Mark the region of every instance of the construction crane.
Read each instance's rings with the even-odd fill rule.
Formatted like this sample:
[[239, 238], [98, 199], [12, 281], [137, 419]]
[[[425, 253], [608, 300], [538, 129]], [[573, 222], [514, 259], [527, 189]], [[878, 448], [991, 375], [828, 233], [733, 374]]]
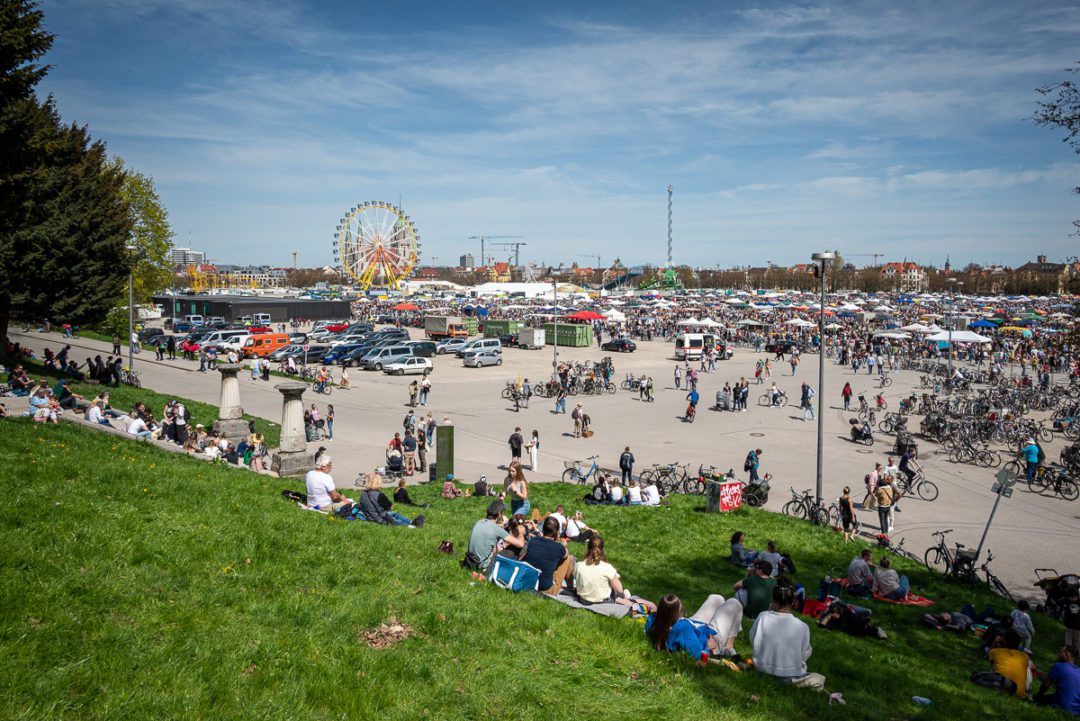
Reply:
[[520, 267], [520, 247], [528, 245], [524, 242], [511, 242], [509, 243], [491, 243], [490, 245], [495, 248], [508, 249], [514, 249], [514, 267]]
[[873, 257], [873, 262], [871, 267], [879, 267], [878, 262], [878, 258], [882, 257], [886, 254], [876, 253], [865, 253], [861, 254], [844, 254], [844, 257]]
[[487, 260], [485, 257], [485, 242], [489, 240], [498, 239], [517, 239], [525, 236], [486, 235], [478, 235], [476, 236], [469, 236], [467, 239], [480, 240], [481, 247], [480, 264], [485, 267], [488, 265]]
[[588, 258], [591, 259], [596, 258], [596, 263], [595, 270], [601, 270], [601, 254], [579, 254], [578, 257]]

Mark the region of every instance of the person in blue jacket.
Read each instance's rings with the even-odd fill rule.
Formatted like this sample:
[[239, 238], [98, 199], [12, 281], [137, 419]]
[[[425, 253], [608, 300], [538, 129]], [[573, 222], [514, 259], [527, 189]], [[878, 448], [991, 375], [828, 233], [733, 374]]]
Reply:
[[1039, 461], [1039, 448], [1033, 438], [1028, 438], [1027, 443], [1022, 449], [1025, 458], [1026, 464], [1025, 472], [1027, 481], [1032, 481], [1035, 477]]
[[657, 605], [657, 611], [647, 618], [645, 631], [654, 649], [675, 652], [683, 651], [697, 660], [705, 650], [711, 653], [717, 649], [716, 630], [704, 624], [698, 624], [684, 617], [684, 610], [680, 598], [673, 594], [663, 596]]

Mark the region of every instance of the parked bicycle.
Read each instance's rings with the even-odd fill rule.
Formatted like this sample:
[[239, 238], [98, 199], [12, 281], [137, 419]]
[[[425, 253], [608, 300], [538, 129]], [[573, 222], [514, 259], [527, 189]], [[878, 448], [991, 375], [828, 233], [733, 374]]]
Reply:
[[927, 549], [924, 555], [924, 562], [928, 570], [937, 571], [943, 574], [966, 580], [974, 579], [976, 555], [974, 551], [967, 550], [963, 544], [955, 542], [955, 550], [951, 550], [945, 542], [945, 536], [952, 532], [952, 528], [947, 530], [934, 532], [933, 536], [938, 538], [938, 544]]
[[121, 374], [121, 382], [126, 385], [130, 385], [134, 387], [143, 387], [138, 372], [125, 367]]
[[1030, 490], [1042, 494], [1048, 491], [1053, 494], [1058, 495], [1067, 500], [1076, 500], [1080, 495], [1080, 489], [1075, 480], [1068, 476], [1064, 468], [1057, 466], [1040, 466], [1036, 473], [1035, 478], [1028, 483]]
[[594, 455], [587, 458], [593, 463], [585, 470], [582, 461], [564, 461], [565, 470], [562, 475], [563, 482], [572, 482], [576, 481], [580, 484], [587, 484], [591, 478], [595, 480], [599, 479], [599, 466], [597, 462], [599, 455]]
[[1000, 595], [1012, 601], [1014, 600], [1013, 596], [1001, 580], [990, 571], [989, 564], [993, 559], [992, 551], [987, 548], [987, 558], [985, 562], [981, 564], [980, 569], [985, 575], [984, 580], [990, 588]]
[[819, 504], [811, 491], [807, 490], [801, 493], [795, 491], [793, 487], [789, 489], [793, 499], [785, 504], [782, 509], [783, 514], [810, 521], [816, 525], [838, 527], [841, 523], [839, 507], [836, 503], [826, 506], [823, 502]]
[[682, 490], [685, 486], [689, 477], [688, 470], [690, 463], [685, 464], [654, 464], [652, 468], [645, 471], [640, 475], [644, 483], [654, 482], [661, 494], [665, 495]]

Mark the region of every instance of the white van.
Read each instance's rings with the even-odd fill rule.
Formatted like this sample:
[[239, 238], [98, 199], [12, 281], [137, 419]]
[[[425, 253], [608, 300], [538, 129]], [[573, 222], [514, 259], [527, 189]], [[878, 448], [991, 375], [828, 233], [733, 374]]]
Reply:
[[676, 336], [675, 343], [675, 358], [678, 360], [692, 360], [701, 358], [706, 349], [715, 347], [716, 338], [714, 334], [708, 333], [681, 333]]
[[270, 313], [254, 313], [253, 316], [253, 322], [257, 325], [265, 326], [269, 325], [272, 321]]
[[187, 315], [184, 317], [184, 321], [193, 325], [203, 324], [203, 315]]
[[[227, 344], [234, 346], [238, 350], [242, 347], [243, 343], [250, 335], [249, 331], [241, 330], [219, 330], [210, 333], [200, 341], [200, 345], [204, 347], [223, 347]], [[238, 340], [239, 345], [235, 345]]]
[[500, 354], [502, 349], [501, 342], [498, 338], [478, 338], [470, 341], [456, 350], [456, 356], [461, 358], [470, 353], [485, 350], [491, 350]]

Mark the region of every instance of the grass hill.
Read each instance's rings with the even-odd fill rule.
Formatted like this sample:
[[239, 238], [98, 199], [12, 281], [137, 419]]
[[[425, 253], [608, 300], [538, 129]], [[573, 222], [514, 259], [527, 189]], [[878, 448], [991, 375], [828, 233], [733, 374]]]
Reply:
[[[208, 464], [67, 424], [45, 427], [14, 418], [0, 425], [0, 461], [9, 495], [0, 510], [4, 552], [0, 557], [0, 718], [25, 719], [481, 719], [842, 719], [1056, 718], [1055, 713], [975, 687], [966, 680], [973, 669], [985, 667], [974, 639], [923, 629], [916, 622], [922, 610], [868, 602], [889, 640], [857, 639], [813, 627], [811, 668], [828, 676], [828, 690], [845, 694], [847, 706], [829, 706], [827, 695], [785, 687], [753, 672], [738, 673], [649, 649], [638, 621], [609, 619], [529, 595], [515, 595], [472, 580], [456, 565], [474, 521], [483, 515], [484, 499], [442, 500], [436, 488], [419, 487], [413, 495], [431, 503], [426, 527], [414, 530], [332, 520], [282, 502], [279, 491], [299, 484]], [[773, 538], [799, 563], [798, 580], [813, 593], [822, 574], [845, 565], [857, 550], [834, 533], [766, 512], [701, 513], [699, 499], [680, 497], [665, 508], [586, 508], [586, 521], [604, 534], [610, 558], [631, 591], [651, 599], [676, 591], [692, 611], [711, 591], [728, 595], [741, 572], [726, 562], [729, 536], [738, 527], [754, 548]], [[965, 603], [1006, 605], [983, 588], [954, 585], [900, 561], [916, 590], [939, 601], [935, 609], [954, 610]], [[575, 510], [581, 487], [540, 483], [532, 488], [534, 506], [546, 511], [560, 501]], [[1036, 661], [1046, 669], [1063, 635], [1059, 625], [1037, 618]], [[411, 636], [385, 648], [374, 648], [364, 634], [393, 618], [410, 628]], [[452, 539], [459, 552], [454, 558], [436, 552], [441, 539]], [[748, 655], [747, 624], [735, 647]], [[912, 703], [914, 694], [933, 699], [930, 708]], [[338, 473], [339, 487], [353, 480]]]

